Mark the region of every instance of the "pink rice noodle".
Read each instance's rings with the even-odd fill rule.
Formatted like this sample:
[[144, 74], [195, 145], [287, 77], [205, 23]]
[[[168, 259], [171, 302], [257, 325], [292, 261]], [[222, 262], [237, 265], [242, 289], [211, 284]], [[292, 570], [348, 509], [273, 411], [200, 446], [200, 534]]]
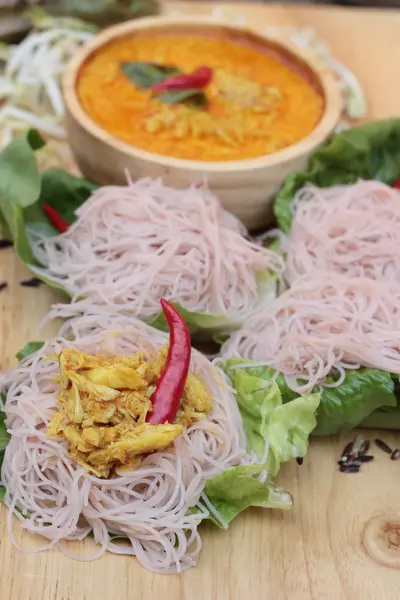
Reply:
[[353, 185], [320, 188], [308, 184], [298, 192], [293, 203], [294, 216], [291, 233], [286, 243], [287, 256], [285, 278], [291, 284], [300, 276], [310, 273], [316, 269], [354, 277], [366, 277], [379, 281], [400, 281], [400, 192], [378, 181], [360, 181]]
[[[68, 456], [65, 442], [45, 437], [45, 428], [55, 410], [58, 392], [57, 374], [59, 370], [56, 362], [42, 357], [59, 351], [64, 347], [76, 347], [88, 353], [105, 352], [130, 355], [141, 349], [148, 356], [153, 356], [159, 346], [166, 343], [168, 336], [132, 318], [95, 314], [76, 318], [64, 324], [57, 339], [47, 342], [45, 346], [1, 378], [1, 389], [7, 393], [5, 408], [11, 439], [6, 450], [2, 471], [2, 482], [7, 489], [5, 501], [9, 508], [8, 528], [14, 543], [18, 546], [12, 531], [12, 515], [16, 516], [27, 531], [43, 535], [49, 542], [36, 550], [40, 551], [55, 545], [71, 557], [62, 540], [82, 540], [91, 533], [101, 548], [88, 560], [98, 557], [106, 551], [134, 555], [146, 569], [159, 573], [176, 573], [194, 566], [202, 544], [197, 527], [208, 512], [203, 490], [206, 480], [234, 465], [258, 462], [254, 456], [246, 453], [243, 425], [235, 399], [224, 374], [197, 351], [193, 350], [191, 369], [201, 379], [213, 396], [213, 412], [205, 419], [188, 427], [171, 448], [148, 455], [137, 470], [105, 480], [91, 475]], [[122, 534], [130, 544], [119, 545], [110, 534]], [[202, 496], [198, 510], [189, 515], [188, 509], [196, 505]]]
[[242, 329], [234, 333], [221, 349], [224, 356], [239, 356], [246, 360], [252, 360], [268, 365], [285, 374], [290, 386], [300, 393], [309, 392], [335, 369], [337, 373], [337, 380], [329, 385], [334, 388], [343, 381], [346, 369], [362, 366], [381, 369], [389, 372], [400, 373], [400, 283], [391, 281], [377, 281], [367, 278], [350, 278], [337, 274], [328, 274], [315, 271], [310, 275], [298, 278], [292, 287], [268, 305], [263, 311], [249, 319]]
[[[56, 306], [50, 316], [66, 318], [87, 312], [94, 303], [149, 321], [160, 312], [159, 301], [161, 297], [177, 302], [190, 311], [218, 314], [237, 322], [237, 328], [251, 314], [265, 304], [267, 295], [258, 273], [283, 272], [283, 261], [277, 254], [245, 239], [246, 230], [234, 216], [224, 210], [216, 197], [204, 186], [179, 190], [164, 186], [161, 180], [143, 179], [124, 187], [110, 186], [100, 188], [77, 211], [78, 220], [67, 232], [59, 236], [47, 238], [31, 232], [34, 255], [45, 268], [32, 268], [35, 272], [64, 287], [73, 297], [73, 304]], [[273, 291], [273, 278], [268, 278]]]

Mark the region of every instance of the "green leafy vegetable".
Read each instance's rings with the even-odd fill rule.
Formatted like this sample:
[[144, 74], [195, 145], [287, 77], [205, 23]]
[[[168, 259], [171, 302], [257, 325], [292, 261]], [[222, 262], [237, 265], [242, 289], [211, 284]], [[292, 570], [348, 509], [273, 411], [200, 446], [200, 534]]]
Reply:
[[[81, 178], [69, 174], [59, 169], [49, 169], [40, 176], [34, 151], [44, 147], [44, 141], [36, 130], [29, 131], [15, 139], [0, 152], [0, 224], [3, 235], [12, 239], [17, 254], [28, 267], [40, 266], [34, 258], [29, 242], [27, 231], [33, 230], [46, 236], [51, 236], [59, 234], [49, 222], [41, 207], [44, 202], [54, 207], [62, 217], [71, 223], [76, 219], [74, 211], [83, 204], [97, 186]], [[41, 275], [41, 279], [49, 285], [66, 292], [61, 286], [55, 284]]]
[[396, 400], [396, 406], [382, 406], [376, 410], [361, 422], [360, 426], [366, 428], [372, 428], [392, 430], [400, 430], [400, 378], [398, 374], [393, 374], [392, 379], [394, 387], [394, 393]]
[[47, 218], [40, 207], [40, 195], [42, 187], [42, 183], [34, 152], [44, 146], [44, 141], [36, 130], [30, 130], [15, 139], [0, 152], [0, 208], [1, 214], [0, 221], [3, 235], [13, 238], [15, 251], [27, 266], [37, 264], [33, 256], [27, 235], [27, 229], [34, 229], [50, 236], [57, 233], [49, 223]]
[[[171, 302], [184, 319], [189, 328], [191, 334], [194, 335], [203, 333], [207, 337], [207, 332], [219, 331], [219, 332], [223, 331], [227, 333], [240, 325], [239, 323], [235, 324], [230, 323], [228, 319], [223, 315], [217, 315], [209, 313], [192, 312], [187, 310], [177, 303]], [[169, 331], [168, 325], [164, 314], [162, 311], [148, 323], [155, 328], [165, 332]]]
[[1, 212], [0, 213], [0, 234], [1, 238], [6, 239], [12, 239], [12, 237], [6, 222]]
[[285, 510], [290, 510], [293, 506], [293, 500], [291, 494], [290, 494], [281, 488], [269, 482], [267, 485], [270, 491], [268, 502], [268, 508], [272, 509]]
[[6, 416], [4, 412], [5, 411], [0, 410], [0, 460], [2, 460], [2, 454], [4, 451], [8, 443], [10, 438], [10, 434], [7, 431], [5, 420]]
[[38, 202], [41, 186], [40, 176], [33, 151], [43, 147], [44, 142], [37, 131], [31, 130], [16, 138], [0, 152], [0, 208], [3, 220], [13, 240], [15, 249], [22, 260], [30, 265], [35, 262], [27, 237], [24, 216], [24, 210]]
[[[303, 398], [295, 394], [293, 399], [289, 393], [285, 391], [286, 405], [277, 382], [271, 379], [273, 371], [262, 367], [252, 367], [240, 368], [241, 359], [229, 359], [223, 367], [230, 378], [237, 393], [236, 397], [242, 417], [247, 440], [248, 450], [254, 451], [262, 464], [254, 465], [245, 465], [234, 467], [214, 477], [206, 483], [204, 491], [215, 510], [215, 514], [210, 510], [209, 519], [221, 527], [225, 527], [241, 512], [251, 506], [268, 508], [287, 509], [292, 508], [292, 498], [288, 493], [274, 485], [270, 478], [278, 473], [281, 464], [299, 456], [304, 456], [307, 450], [309, 435], [316, 425], [315, 413], [319, 405], [320, 397], [318, 393]], [[267, 470], [268, 478], [265, 483], [259, 479], [260, 474]], [[268, 455], [264, 465], [263, 458], [268, 447]]]
[[[357, 370], [348, 370], [342, 383], [337, 388], [324, 388], [316, 413], [316, 427], [312, 430], [312, 435], [330, 435], [351, 429], [361, 424], [379, 427], [378, 423], [389, 423], [387, 415], [392, 414], [397, 416], [400, 424], [400, 410], [395, 408], [397, 403], [392, 376], [388, 373], [377, 369], [363, 368]], [[257, 406], [257, 400], [261, 402], [265, 411], [268, 399], [263, 387], [274, 378], [282, 399], [283, 404], [287, 406], [297, 402], [298, 394], [289, 388], [283, 375], [279, 374], [275, 378], [275, 371], [269, 367], [261, 366], [248, 367], [244, 370], [235, 368], [235, 365], [242, 363], [244, 359], [230, 359], [226, 364], [225, 369], [231, 378], [238, 392], [237, 398], [242, 414], [248, 435], [254, 449], [260, 454], [263, 446], [262, 436], [256, 419], [254, 428], [254, 418], [262, 411]], [[328, 382], [332, 382], [333, 378], [328, 378]], [[277, 417], [281, 416], [278, 410]]]
[[383, 407], [396, 407], [396, 398], [394, 392], [394, 384], [389, 373], [375, 369], [363, 368], [358, 370], [350, 370], [346, 372], [345, 380], [337, 387], [324, 389], [317, 415], [317, 426], [313, 434], [318, 435], [327, 435], [341, 432], [356, 427], [372, 414], [376, 415], [376, 409]]
[[215, 515], [210, 512], [210, 520], [221, 528], [228, 524], [241, 512], [250, 507], [256, 507], [288, 509], [292, 508], [292, 498], [289, 494], [280, 489], [261, 482], [258, 477], [265, 467], [257, 465], [233, 467], [214, 477], [207, 482], [204, 491], [209, 500], [223, 520], [223, 524]]
[[28, 342], [21, 350], [17, 352], [16, 357], [20, 362], [43, 347], [44, 343], [45, 342], [39, 341], [31, 341], [33, 342]]
[[339, 184], [347, 184], [356, 182], [359, 178], [379, 180], [388, 184], [393, 184], [400, 176], [400, 119], [389, 119], [387, 120], [375, 121], [333, 135], [330, 141], [322, 148], [313, 153], [310, 158], [307, 171], [292, 173], [285, 181], [275, 200], [274, 211], [279, 225], [286, 233], [290, 231], [292, 219], [291, 204], [296, 193], [305, 183], [310, 182], [320, 187], [328, 187]]
[[397, 406], [393, 408], [382, 408], [377, 410], [361, 422], [359, 426], [363, 428], [372, 429], [376, 429], [393, 430], [397, 431], [400, 430], [400, 406]]
[[312, 394], [307, 397], [297, 396], [284, 404], [284, 398], [277, 381], [271, 379], [272, 372], [267, 367], [267, 374], [264, 378], [257, 376], [257, 369], [251, 367], [243, 368], [238, 367], [242, 359], [230, 359], [224, 364], [224, 369], [230, 378], [237, 393], [236, 397], [242, 417], [247, 438], [248, 447], [256, 452], [259, 457], [263, 456], [268, 441], [269, 449], [267, 463], [268, 472], [273, 476], [277, 474], [281, 464], [294, 458], [304, 456], [307, 452], [309, 436], [316, 426], [317, 422], [315, 415], [320, 402], [320, 393]]
[[[5, 413], [0, 408], [0, 471], [1, 473], [2, 462], [3, 464], [4, 452], [5, 450], [10, 438], [10, 435], [7, 431], [5, 420]], [[4, 501], [5, 493], [6, 491], [4, 487], [0, 485], [0, 501]]]
[[152, 63], [138, 62], [133, 61], [131, 62], [125, 62], [121, 64], [121, 69], [127, 77], [141, 89], [147, 89], [158, 83], [159, 83], [172, 76], [179, 74], [181, 72], [176, 68]]
[[[46, 235], [44, 236], [50, 237], [58, 234], [58, 232], [51, 224], [41, 208], [40, 207], [40, 199], [38, 202], [24, 209], [23, 214], [23, 220], [26, 230], [34, 231], [39, 234]], [[17, 252], [22, 260], [23, 258], [17, 248]], [[26, 263], [29, 264], [37, 264], [35, 260], [33, 263]]]
[[[234, 331], [242, 326], [243, 321], [239, 319], [229, 319], [226, 315], [222, 315], [190, 311], [184, 308], [179, 303], [171, 302], [184, 319], [192, 335], [198, 339], [213, 339], [216, 343], [220, 344]], [[275, 273], [265, 272], [260, 272], [256, 274], [258, 292], [263, 304], [267, 302], [271, 296], [271, 294], [275, 295], [277, 281], [277, 277]], [[169, 331], [164, 313], [161, 311], [148, 323], [154, 327], [165, 332]]]
[[76, 18], [103, 26], [140, 17], [157, 14], [159, 11], [159, 2], [156, 0], [44, 0], [43, 7], [50, 13], [56, 16], [63, 16]]
[[44, 30], [56, 28], [56, 27], [75, 31], [86, 31], [90, 33], [97, 33], [99, 29], [97, 26], [81, 19], [68, 16], [54, 18], [40, 6], [30, 6], [29, 8], [24, 10], [24, 15], [29, 18], [36, 30]]
[[308, 440], [317, 423], [315, 415], [320, 402], [320, 393], [312, 394], [307, 397], [299, 397], [288, 403], [277, 406], [271, 415], [266, 430], [266, 437], [269, 441], [271, 458], [269, 457], [269, 464], [274, 464], [270, 468], [270, 472], [273, 476], [278, 472], [281, 464], [297, 457], [304, 457], [308, 448]]
[[[183, 74], [178, 68], [174, 67], [166, 66], [154, 63], [136, 62], [125, 62], [121, 64], [121, 68], [125, 75], [136, 85], [142, 89], [147, 89], [173, 76]], [[157, 98], [161, 103], [172, 104], [183, 102], [190, 104], [197, 107], [204, 107], [207, 102], [207, 98], [202, 90], [196, 88], [192, 89], [186, 89], [170, 91], [166, 91], [158, 95]]]
[[[255, 378], [261, 379], [266, 382], [270, 382], [275, 376], [275, 370], [267, 366], [260, 366], [256, 364], [253, 366], [247, 367], [245, 372], [246, 374]], [[282, 398], [283, 403], [286, 403], [298, 397], [297, 393], [290, 389], [286, 382], [284, 375], [280, 373], [275, 379], [278, 385]], [[230, 358], [225, 365], [225, 369], [230, 377], [234, 382], [234, 370], [236, 370], [236, 365], [240, 365], [244, 363], [242, 358]], [[246, 365], [250, 362], [246, 360]], [[238, 370], [242, 372], [242, 369]]]
[[264, 245], [266, 247], [272, 251], [276, 252], [276, 253], [281, 255], [283, 254], [281, 246], [281, 242], [279, 238], [273, 238], [275, 239], [270, 239], [265, 242]]
[[186, 89], [184, 90], [163, 92], [161, 95], [157, 96], [157, 99], [161, 102], [168, 104], [173, 104], [181, 102], [195, 106], [200, 108], [204, 107], [207, 103], [207, 98], [205, 94], [197, 89]]
[[51, 168], [43, 173], [41, 180], [40, 204], [47, 204], [53, 207], [63, 219], [70, 223], [76, 220], [75, 212], [90, 196], [92, 192], [98, 188], [98, 186], [80, 177], [75, 176], [60, 169], [56, 168]]

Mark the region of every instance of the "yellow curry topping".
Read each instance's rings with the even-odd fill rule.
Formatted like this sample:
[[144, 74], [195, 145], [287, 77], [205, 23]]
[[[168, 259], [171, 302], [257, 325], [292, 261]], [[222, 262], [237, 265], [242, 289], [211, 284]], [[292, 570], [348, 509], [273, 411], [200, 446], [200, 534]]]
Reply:
[[[314, 129], [321, 117], [324, 103], [323, 97], [301, 72], [263, 48], [239, 43], [226, 38], [177, 35], [157, 35], [119, 39], [98, 50], [82, 67], [78, 83], [78, 95], [83, 107], [90, 117], [114, 136], [130, 144], [155, 153], [181, 158], [211, 161], [238, 160], [266, 155], [298, 142]], [[158, 95], [146, 79], [146, 72], [138, 72], [133, 79], [129, 77], [129, 68], [124, 70], [123, 65], [144, 66], [160, 65], [166, 72], [175, 70], [188, 77], [206, 65], [212, 72], [212, 77], [206, 87], [196, 91], [206, 98], [204, 105], [192, 101], [196, 96], [182, 101], [182, 94]], [[170, 98], [181, 98], [174, 103]]]
[[153, 425], [146, 422], [147, 415], [152, 409], [150, 398], [156, 383], [163, 369], [167, 354], [167, 347], [162, 347], [153, 361], [146, 360], [143, 354], [139, 352], [133, 356], [122, 356], [104, 357], [88, 355], [75, 349], [63, 350], [58, 357], [60, 368], [60, 390], [57, 409], [47, 428], [47, 436], [62, 438], [68, 442], [68, 451], [71, 458], [99, 477], [108, 478], [116, 467], [120, 471], [130, 471], [138, 467], [146, 454], [167, 448], [185, 427], [204, 418], [212, 409], [212, 400], [208, 391], [193, 373], [189, 373], [181, 400], [181, 404], [174, 423]]

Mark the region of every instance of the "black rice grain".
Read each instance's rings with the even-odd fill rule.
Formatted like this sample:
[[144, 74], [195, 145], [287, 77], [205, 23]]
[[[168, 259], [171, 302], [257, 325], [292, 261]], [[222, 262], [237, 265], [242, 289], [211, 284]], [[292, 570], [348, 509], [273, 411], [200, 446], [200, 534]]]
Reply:
[[370, 455], [360, 455], [357, 460], [361, 463], [365, 463], [370, 462], [374, 460], [374, 456]]
[[26, 287], [31, 287], [36, 288], [43, 284], [43, 281], [37, 278], [33, 277], [33, 278], [21, 281], [20, 284], [21, 286]]
[[395, 461], [399, 459], [400, 459], [400, 449], [396, 449], [392, 452], [391, 456], [391, 460]]
[[347, 444], [343, 450], [342, 453], [341, 458], [348, 457], [348, 455], [352, 452], [354, 447], [354, 443], [352, 442], [351, 442]]
[[347, 473], [356, 473], [360, 472], [360, 464], [354, 463], [350, 463], [352, 464], [345, 464], [340, 467], [340, 472]]
[[362, 455], [366, 455], [368, 451], [370, 448], [370, 442], [369, 440], [365, 440], [361, 446], [359, 451], [359, 455], [362, 456]]
[[380, 439], [375, 439], [375, 443], [377, 446], [379, 448], [386, 453], [391, 455], [393, 452], [393, 451], [387, 443]]

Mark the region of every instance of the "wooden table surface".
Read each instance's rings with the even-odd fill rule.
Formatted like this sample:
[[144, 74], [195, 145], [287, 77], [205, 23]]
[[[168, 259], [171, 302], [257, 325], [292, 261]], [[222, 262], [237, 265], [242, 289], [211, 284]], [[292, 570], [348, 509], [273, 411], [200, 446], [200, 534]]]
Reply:
[[[354, 475], [339, 474], [336, 462], [344, 445], [353, 435], [311, 441], [310, 450], [301, 468], [295, 464], [287, 466], [279, 477], [279, 482], [295, 496], [295, 507], [292, 512], [284, 513], [253, 510], [238, 518], [226, 533], [204, 526], [203, 549], [198, 567], [180, 576], [159, 576], [146, 572], [133, 559], [109, 555], [93, 563], [71, 561], [55, 550], [37, 554], [22, 554], [11, 545], [7, 532], [5, 507], [0, 508], [0, 600], [160, 600], [368, 600], [399, 600], [400, 593], [400, 462], [394, 463], [383, 453], [376, 449], [374, 462], [365, 466], [362, 473]], [[311, 25], [331, 47], [336, 57], [346, 63], [359, 77], [369, 97], [369, 119], [398, 115], [400, 108], [400, 12], [316, 7], [265, 6], [235, 3], [235, 10], [246, 16], [250, 22], [260, 25], [283, 24], [298, 26]], [[10, 287], [1, 294], [0, 333], [1, 369], [15, 364], [14, 354], [27, 340], [40, 339], [51, 333], [50, 329], [40, 332], [38, 323], [57, 296], [44, 286], [39, 289], [20, 288], [19, 282], [29, 275], [14, 257], [11, 249], [0, 254], [0, 279], [5, 279]], [[206, 15], [214, 5], [204, 2], [168, 3], [168, 7]], [[21, 533], [16, 526], [17, 540], [28, 550], [38, 546], [43, 541]], [[394, 446], [400, 446], [400, 435], [384, 434], [384, 439]], [[79, 550], [86, 554], [93, 549], [90, 541]]]

